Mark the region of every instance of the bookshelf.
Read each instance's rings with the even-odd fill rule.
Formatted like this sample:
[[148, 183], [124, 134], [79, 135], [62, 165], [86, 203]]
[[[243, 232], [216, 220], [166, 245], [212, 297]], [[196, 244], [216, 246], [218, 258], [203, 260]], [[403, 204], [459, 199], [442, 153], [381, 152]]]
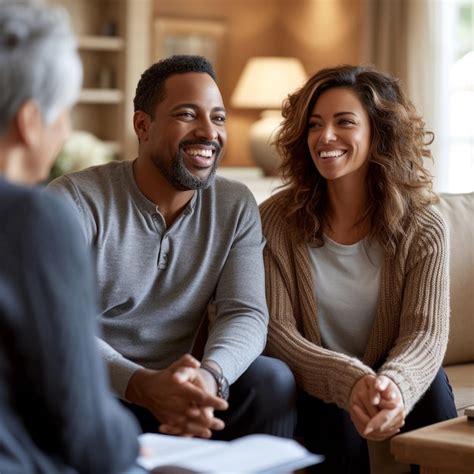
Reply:
[[153, 16], [152, 0], [49, 0], [50, 4], [62, 6], [69, 12], [73, 28], [77, 36], [79, 50], [84, 70], [83, 88], [72, 115], [73, 129], [89, 131], [106, 143], [115, 157], [120, 159], [133, 158], [136, 154], [136, 141], [132, 126], [133, 100], [136, 84], [141, 74], [150, 64], [151, 25]]

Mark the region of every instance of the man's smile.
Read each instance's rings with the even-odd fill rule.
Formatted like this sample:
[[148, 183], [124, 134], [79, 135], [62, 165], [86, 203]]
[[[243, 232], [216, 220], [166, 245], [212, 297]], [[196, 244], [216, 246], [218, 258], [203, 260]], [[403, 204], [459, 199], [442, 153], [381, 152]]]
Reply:
[[193, 143], [191, 144], [185, 144], [180, 146], [180, 148], [186, 157], [188, 162], [192, 165], [198, 168], [208, 168], [212, 166], [220, 150], [220, 145], [207, 143], [207, 144], [199, 143]]

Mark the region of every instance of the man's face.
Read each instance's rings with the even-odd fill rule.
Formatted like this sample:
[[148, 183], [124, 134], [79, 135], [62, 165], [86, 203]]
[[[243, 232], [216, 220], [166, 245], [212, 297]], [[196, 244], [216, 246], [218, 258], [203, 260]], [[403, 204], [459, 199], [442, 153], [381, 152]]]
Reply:
[[221, 94], [215, 82], [207, 73], [183, 73], [169, 77], [165, 84], [165, 98], [156, 107], [154, 117], [150, 119], [146, 135], [140, 138], [146, 153], [164, 177], [178, 190], [186, 190], [206, 188], [212, 183], [218, 164], [223, 155], [226, 139], [225, 119], [226, 117]]

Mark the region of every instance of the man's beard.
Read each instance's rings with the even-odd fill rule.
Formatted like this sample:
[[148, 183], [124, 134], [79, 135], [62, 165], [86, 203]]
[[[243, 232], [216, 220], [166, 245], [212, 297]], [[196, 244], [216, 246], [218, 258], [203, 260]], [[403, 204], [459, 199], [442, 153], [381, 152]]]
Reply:
[[183, 153], [184, 146], [189, 146], [189, 143], [181, 144], [174, 160], [170, 163], [165, 162], [155, 155], [151, 158], [156, 167], [157, 166], [163, 176], [177, 189], [182, 191], [189, 190], [206, 189], [213, 183], [218, 165], [221, 158], [221, 148], [218, 144], [213, 142], [212, 145], [215, 150], [215, 157], [208, 174], [205, 178], [200, 178], [189, 171], [185, 164]]

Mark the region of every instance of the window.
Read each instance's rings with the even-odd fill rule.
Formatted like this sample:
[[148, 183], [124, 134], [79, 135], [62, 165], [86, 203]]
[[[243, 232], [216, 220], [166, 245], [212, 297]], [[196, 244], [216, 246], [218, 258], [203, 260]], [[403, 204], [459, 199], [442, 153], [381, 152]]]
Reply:
[[474, 5], [472, 1], [450, 1], [443, 4], [443, 40], [446, 39], [446, 63], [448, 67], [445, 91], [446, 96], [445, 105], [446, 116], [445, 125], [448, 132], [445, 138], [444, 151], [445, 159], [441, 166], [440, 171], [443, 175], [440, 180], [440, 190], [444, 192], [460, 193], [474, 191]]

